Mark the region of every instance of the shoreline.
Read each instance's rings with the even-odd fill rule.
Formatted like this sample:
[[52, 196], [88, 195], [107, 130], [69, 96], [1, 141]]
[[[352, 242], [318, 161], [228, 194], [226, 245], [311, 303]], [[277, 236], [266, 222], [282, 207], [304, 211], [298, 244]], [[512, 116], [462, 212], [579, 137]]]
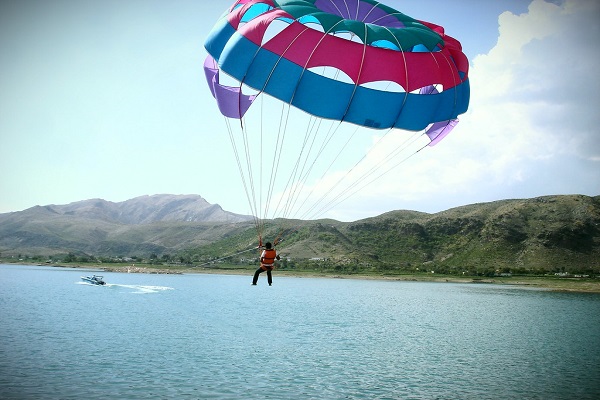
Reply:
[[[528, 276], [483, 278], [473, 277], [437, 276], [406, 274], [399, 275], [385, 274], [347, 274], [306, 271], [277, 270], [273, 271], [275, 276], [302, 278], [349, 279], [390, 281], [455, 283], [482, 284], [494, 284], [533, 289], [567, 292], [592, 293], [600, 293], [600, 280], [595, 280], [575, 278], [529, 277]], [[161, 274], [204, 274], [245, 275], [252, 276], [254, 269], [179, 268], [167, 269], [145, 267], [113, 267], [95, 266], [107, 272], [136, 273]]]
[[[303, 278], [348, 279], [392, 281], [434, 282], [445, 283], [492, 284], [533, 289], [563, 292], [594, 293], [600, 293], [600, 280], [596, 279], [568, 278], [562, 278], [531, 276], [503, 277], [492, 277], [488, 278], [447, 276], [443, 275], [407, 274], [346, 274], [309, 271], [274, 270], [275, 276]], [[19, 263], [5, 263], [9, 265], [25, 265], [46, 266], [59, 268], [96, 269], [106, 272], [152, 274], [210, 274], [233, 275], [245, 275], [252, 276], [255, 268], [241, 269], [224, 269], [192, 267], [157, 268], [145, 266], [108, 266], [95, 264], [89, 265], [66, 265]]]

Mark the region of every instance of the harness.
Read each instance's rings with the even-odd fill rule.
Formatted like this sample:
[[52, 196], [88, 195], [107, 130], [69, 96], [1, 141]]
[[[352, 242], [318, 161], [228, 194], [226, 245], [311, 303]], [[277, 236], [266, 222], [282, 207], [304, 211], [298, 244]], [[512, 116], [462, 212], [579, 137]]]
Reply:
[[277, 255], [275, 250], [273, 249], [265, 249], [261, 257], [261, 264], [260, 268], [264, 270], [271, 269], [273, 268], [273, 264], [275, 260]]

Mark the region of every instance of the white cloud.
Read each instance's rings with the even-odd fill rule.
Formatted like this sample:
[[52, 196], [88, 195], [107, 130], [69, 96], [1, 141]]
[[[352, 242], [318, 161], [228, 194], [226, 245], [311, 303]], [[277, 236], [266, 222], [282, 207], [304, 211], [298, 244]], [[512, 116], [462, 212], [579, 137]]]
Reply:
[[[470, 76], [472, 87], [472, 105], [470, 114], [477, 126], [469, 128], [469, 132], [482, 123], [479, 117], [486, 114], [496, 116], [492, 124], [501, 127], [502, 134], [492, 130], [494, 142], [503, 147], [522, 154], [525, 159], [533, 159], [543, 156], [555, 157], [561, 154], [569, 154], [584, 158], [598, 157], [600, 150], [597, 132], [600, 81], [596, 79], [600, 50], [597, 40], [599, 36], [597, 21], [600, 16], [600, 4], [592, 0], [569, 0], [560, 6], [540, 0], [531, 2], [528, 13], [519, 16], [508, 13], [500, 15], [500, 34], [497, 46], [486, 55], [477, 56], [473, 63]], [[514, 140], [521, 144], [515, 147]]]
[[600, 152], [599, 127], [600, 81], [596, 78], [600, 57], [599, 33], [600, 3], [594, 0], [566, 0], [559, 5], [539, 0], [534, 0], [526, 13], [519, 15], [506, 12], [499, 16], [499, 37], [496, 46], [486, 54], [475, 56], [470, 69], [471, 97], [470, 108], [451, 135], [435, 147], [419, 153], [409, 165], [404, 165], [377, 185], [376, 193], [379, 198], [395, 199], [395, 206], [385, 205], [388, 209], [401, 208], [435, 211], [462, 204], [506, 198], [537, 196], [554, 193], [580, 193], [597, 195], [600, 191]]

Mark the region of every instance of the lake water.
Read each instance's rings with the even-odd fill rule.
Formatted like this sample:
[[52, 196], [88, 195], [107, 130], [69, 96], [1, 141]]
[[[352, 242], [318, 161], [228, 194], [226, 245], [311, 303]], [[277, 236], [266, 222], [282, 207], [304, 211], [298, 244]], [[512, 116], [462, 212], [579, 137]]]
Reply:
[[79, 281], [88, 271], [63, 268], [0, 265], [0, 399], [423, 399], [600, 399], [600, 294], [563, 293], [495, 285], [279, 277], [275, 271], [271, 288], [262, 275], [257, 286], [251, 286], [251, 276], [213, 275], [162, 275], [103, 273], [108, 286], [93, 286]]

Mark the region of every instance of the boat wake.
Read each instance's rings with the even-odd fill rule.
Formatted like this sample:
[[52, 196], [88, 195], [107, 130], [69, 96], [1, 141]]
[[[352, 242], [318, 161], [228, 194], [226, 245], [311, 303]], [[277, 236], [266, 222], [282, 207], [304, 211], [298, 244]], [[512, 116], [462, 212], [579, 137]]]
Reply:
[[133, 285], [115, 284], [107, 283], [106, 286], [111, 287], [129, 289], [133, 291], [130, 293], [139, 294], [146, 294], [163, 292], [165, 291], [172, 290], [175, 288], [163, 286], [143, 285]]
[[121, 288], [130, 290], [130, 293], [139, 294], [146, 294], [163, 292], [165, 291], [172, 290], [175, 288], [163, 286], [145, 285], [131, 285], [110, 283], [106, 283], [105, 285], [101, 286], [86, 282], [76, 282], [76, 284], [91, 286], [113, 288]]

